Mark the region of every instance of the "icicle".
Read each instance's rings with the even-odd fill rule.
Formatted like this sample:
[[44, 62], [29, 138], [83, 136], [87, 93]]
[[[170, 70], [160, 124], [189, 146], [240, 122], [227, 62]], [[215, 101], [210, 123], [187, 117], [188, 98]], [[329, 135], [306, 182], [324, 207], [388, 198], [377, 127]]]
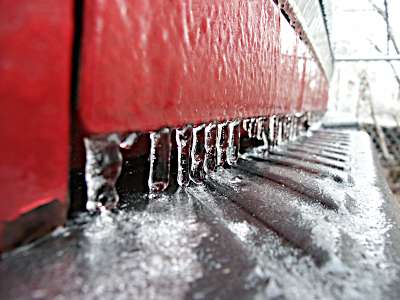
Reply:
[[288, 115], [288, 119], [287, 128], [288, 126], [287, 137], [288, 141], [291, 141], [292, 139], [292, 123], [293, 123], [292, 121], [293, 119], [291, 115]]
[[150, 171], [148, 181], [148, 185], [150, 192], [160, 192], [166, 189], [169, 185], [170, 167], [171, 145], [171, 136], [169, 128], [164, 128], [156, 132], [151, 132], [150, 135], [151, 142], [150, 155]]
[[290, 134], [290, 140], [295, 140], [296, 136], [295, 138], [295, 119], [294, 115], [291, 115]]
[[248, 132], [249, 122], [250, 124], [250, 119], [244, 119], [242, 122], [242, 126], [244, 130], [244, 131]]
[[84, 138], [84, 143], [86, 151], [86, 156], [85, 177], [87, 188], [87, 196], [88, 198], [86, 206], [87, 210], [92, 211], [115, 208], [119, 198], [115, 186], [115, 184], [120, 174], [122, 166], [122, 156], [119, 149], [120, 139], [119, 134], [110, 134], [87, 138]]
[[262, 139], [263, 141], [263, 137], [262, 137], [264, 129], [264, 124], [265, 118], [261, 117], [259, 118], [257, 118], [256, 123], [256, 127], [257, 131], [256, 134], [256, 138], [261, 141]]
[[296, 137], [297, 137], [301, 134], [302, 130], [302, 114], [300, 113], [296, 113], [295, 118], [296, 116]]
[[291, 141], [293, 140], [293, 117], [294, 116], [290, 115], [288, 117], [288, 140]]
[[288, 116], [286, 115], [284, 115], [282, 119], [282, 142], [285, 143], [287, 142], [288, 138]]
[[279, 142], [279, 128], [280, 118], [279, 116], [275, 116], [274, 121], [274, 147], [278, 146]]
[[192, 140], [192, 126], [188, 125], [180, 129], [176, 129], [176, 139], [178, 154], [178, 166], [177, 181], [180, 186], [187, 186], [189, 183], [190, 161], [190, 152]]
[[263, 122], [262, 139], [264, 144], [263, 148], [267, 150], [268, 152], [270, 149], [271, 144], [270, 137], [270, 118], [264, 118]]
[[217, 144], [216, 146], [217, 138], [217, 126], [215, 123], [211, 123], [206, 126], [205, 131], [205, 154], [204, 171], [207, 173], [211, 171], [214, 171], [216, 167], [217, 151]]
[[230, 165], [234, 165], [236, 164], [239, 157], [240, 139], [240, 121], [233, 121], [228, 124], [228, 144], [227, 157], [227, 161]]
[[278, 127], [278, 145], [280, 145], [283, 141], [283, 128], [284, 118], [282, 115], [280, 118], [279, 116]]
[[228, 145], [228, 128], [227, 123], [222, 123], [217, 125], [217, 166], [222, 166], [225, 164], [226, 160], [226, 152]]
[[275, 147], [275, 130], [276, 116], [271, 116], [269, 119], [269, 139], [271, 142], [269, 146], [270, 149]]
[[251, 120], [250, 124], [251, 124], [250, 128], [251, 132], [251, 136], [249, 137], [254, 138], [258, 137], [257, 136], [257, 119], [255, 118], [251, 118]]
[[249, 138], [253, 138], [253, 128], [254, 124], [253, 123], [253, 119], [249, 119], [247, 127], [247, 133]]
[[204, 131], [205, 125], [203, 124], [193, 128], [193, 132], [191, 152], [191, 156], [190, 179], [196, 183], [201, 183], [205, 175], [203, 167], [204, 165], [205, 152], [204, 139], [205, 141], [204, 135]]
[[136, 141], [139, 135], [138, 133], [134, 132], [131, 133], [125, 136], [125, 138], [121, 141], [120, 146], [120, 148], [125, 149], [130, 149]]

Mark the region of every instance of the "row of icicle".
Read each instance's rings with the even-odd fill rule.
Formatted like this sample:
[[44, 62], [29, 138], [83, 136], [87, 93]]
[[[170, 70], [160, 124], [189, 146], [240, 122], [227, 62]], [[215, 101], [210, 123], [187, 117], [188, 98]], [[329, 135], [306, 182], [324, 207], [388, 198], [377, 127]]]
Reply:
[[[305, 114], [279, 115], [221, 122], [213, 122], [196, 126], [188, 125], [175, 130], [178, 165], [177, 181], [180, 186], [187, 186], [192, 182], [198, 184], [202, 182], [207, 174], [226, 164], [234, 166], [239, 158], [241, 134], [251, 139], [256, 139], [263, 142], [266, 149], [271, 149], [281, 144], [294, 139], [303, 131], [307, 129], [306, 123], [312, 121], [318, 114], [306, 113]], [[122, 168], [122, 156], [119, 148], [129, 148], [137, 141], [138, 133], [131, 133], [122, 140], [120, 135], [114, 134], [85, 138], [86, 156], [86, 162], [85, 175], [88, 199], [86, 207], [90, 211], [115, 208], [119, 198], [115, 186]], [[150, 134], [150, 168], [148, 182], [148, 186], [151, 193], [156, 193], [166, 190], [170, 182], [170, 173], [172, 142], [172, 130], [168, 128], [163, 128]]]

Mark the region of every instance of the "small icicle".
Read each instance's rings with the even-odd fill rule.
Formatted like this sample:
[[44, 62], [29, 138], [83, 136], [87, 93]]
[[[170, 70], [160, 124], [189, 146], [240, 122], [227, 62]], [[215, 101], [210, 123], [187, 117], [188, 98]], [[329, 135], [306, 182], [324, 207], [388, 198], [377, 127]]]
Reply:
[[275, 116], [271, 116], [269, 119], [269, 134], [268, 139], [270, 142], [269, 147], [270, 151], [275, 145], [275, 131], [274, 133], [275, 127]]
[[207, 173], [213, 171], [215, 171], [217, 162], [217, 144], [216, 146], [217, 138], [217, 125], [214, 123], [209, 123], [205, 128], [205, 154], [204, 171]]
[[137, 139], [139, 136], [140, 135], [136, 132], [132, 132], [125, 136], [123, 140], [122, 140], [120, 144], [120, 148], [125, 149], [131, 149], [131, 148], [137, 140]]
[[290, 115], [289, 118], [289, 125], [288, 123], [289, 128], [289, 132], [288, 137], [289, 141], [292, 141], [293, 139], [293, 115]]
[[296, 113], [295, 118], [296, 116], [296, 137], [298, 137], [302, 132], [302, 116], [304, 116], [300, 113]]
[[234, 165], [236, 164], [239, 157], [240, 139], [240, 121], [233, 121], [228, 124], [228, 144], [227, 157], [227, 161], [229, 165]]
[[256, 123], [257, 124], [256, 129], [257, 127], [256, 138], [261, 141], [263, 140], [263, 139], [264, 125], [265, 118], [261, 117], [259, 118], [257, 118]]
[[288, 138], [288, 116], [286, 115], [284, 115], [282, 119], [282, 140], [285, 144], [287, 142]]
[[296, 114], [294, 114], [293, 117], [293, 138], [294, 140], [297, 139], [298, 133], [298, 120], [296, 116]]
[[150, 155], [150, 171], [148, 181], [148, 185], [150, 192], [159, 192], [163, 191], [167, 188], [169, 184], [170, 168], [171, 144], [171, 136], [169, 128], [164, 128], [156, 132], [151, 132], [150, 135], [151, 142]]
[[84, 143], [86, 151], [86, 156], [85, 177], [87, 188], [87, 196], [88, 198], [86, 206], [87, 210], [92, 211], [108, 209], [112, 209], [116, 207], [119, 197], [115, 188], [115, 184], [120, 174], [122, 166], [122, 156], [119, 148], [120, 142], [120, 138], [118, 134], [110, 134], [87, 138], [84, 138]]
[[263, 122], [262, 139], [264, 144], [263, 148], [267, 150], [268, 152], [270, 149], [271, 144], [270, 137], [270, 118], [264, 118]]
[[250, 119], [244, 119], [242, 122], [242, 126], [244, 130], [244, 131], [248, 132], [249, 122], [250, 124]]
[[190, 152], [192, 140], [192, 125], [188, 125], [180, 129], [176, 129], [176, 139], [178, 155], [178, 166], [177, 181], [180, 186], [188, 186], [189, 182], [190, 164]]
[[227, 123], [222, 123], [217, 125], [217, 166], [222, 166], [225, 164], [227, 156], [226, 151], [227, 151], [228, 143], [228, 128]]
[[251, 138], [257, 138], [257, 124], [258, 126], [257, 120], [256, 118], [251, 118]]
[[289, 141], [293, 141], [294, 139], [294, 116], [292, 115], [290, 115], [289, 130]]
[[274, 147], [278, 146], [279, 142], [279, 130], [280, 118], [279, 116], [275, 116], [274, 121]]
[[247, 119], [246, 122], [247, 120], [247, 127], [246, 127], [248, 138], [253, 138], [253, 127], [254, 125], [252, 117], [251, 119]]
[[280, 145], [283, 141], [283, 130], [284, 118], [282, 115], [280, 118], [279, 116], [278, 127], [278, 145]]
[[191, 160], [190, 175], [190, 179], [197, 184], [201, 183], [204, 179], [205, 173], [203, 168], [204, 164], [205, 154], [205, 140], [204, 131], [205, 125], [203, 124], [193, 128], [193, 132], [191, 152]]

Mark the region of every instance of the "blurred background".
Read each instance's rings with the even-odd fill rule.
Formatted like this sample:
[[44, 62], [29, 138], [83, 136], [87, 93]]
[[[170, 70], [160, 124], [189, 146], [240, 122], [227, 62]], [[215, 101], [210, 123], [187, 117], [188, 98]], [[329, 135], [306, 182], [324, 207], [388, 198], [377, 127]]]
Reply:
[[400, 0], [324, 0], [323, 2], [335, 65], [331, 81], [329, 111], [341, 115], [346, 122], [352, 121], [356, 122], [370, 134], [378, 150], [382, 164], [393, 192], [400, 199], [400, 62]]

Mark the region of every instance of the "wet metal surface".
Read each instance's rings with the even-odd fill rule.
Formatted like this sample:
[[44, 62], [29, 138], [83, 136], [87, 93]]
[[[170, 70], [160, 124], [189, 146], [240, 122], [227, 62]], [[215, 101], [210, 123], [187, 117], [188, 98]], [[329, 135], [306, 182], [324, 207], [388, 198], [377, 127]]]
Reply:
[[[221, 168], [207, 175], [204, 184], [182, 188], [173, 193], [166, 193], [151, 197], [140, 193], [124, 194], [120, 202], [121, 210], [116, 213], [107, 212], [93, 217], [82, 215], [65, 228], [30, 246], [5, 255], [0, 263], [0, 299], [398, 299], [400, 295], [400, 208], [393, 200], [374, 160], [374, 154], [366, 133], [340, 131], [327, 143], [333, 145], [338, 138], [346, 140], [346, 154], [342, 155], [346, 162], [329, 159], [331, 164], [345, 165], [346, 169], [340, 170], [306, 160], [282, 157], [255, 150], [239, 159], [236, 166], [226, 169]], [[285, 145], [276, 150], [286, 154]], [[311, 140], [317, 139], [319, 134], [315, 132]], [[306, 145], [307, 139], [297, 141]]]

